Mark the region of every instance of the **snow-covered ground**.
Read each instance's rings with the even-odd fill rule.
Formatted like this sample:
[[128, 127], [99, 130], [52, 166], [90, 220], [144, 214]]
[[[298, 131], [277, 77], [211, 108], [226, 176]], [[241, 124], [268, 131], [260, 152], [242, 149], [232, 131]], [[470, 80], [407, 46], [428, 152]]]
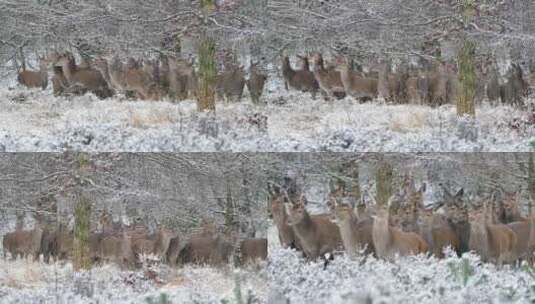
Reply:
[[362, 303], [482, 303], [533, 303], [535, 299], [535, 268], [521, 268], [513, 269], [508, 266], [498, 269], [493, 264], [481, 264], [477, 256], [468, 254], [461, 259], [451, 255], [447, 258], [440, 260], [423, 256], [398, 258], [394, 264], [369, 257], [351, 260], [345, 256], [337, 257], [324, 271], [322, 262], [305, 262], [298, 253], [292, 250], [280, 249], [271, 253], [271, 261], [268, 268], [268, 276], [270, 284], [270, 302], [274, 304], [290, 303], [295, 304], [304, 303], [308, 304], [321, 303], [339, 304]]
[[[197, 113], [195, 101], [185, 101], [177, 104], [165, 101], [159, 102], [127, 101], [120, 98], [100, 101], [92, 95], [70, 98], [55, 98], [50, 91], [30, 90], [18, 87], [11, 90], [4, 86], [0, 91], [0, 151], [62, 151], [66, 150], [91, 151], [203, 151], [207, 152], [224, 151], [274, 152], [295, 151], [363, 151], [391, 152], [438, 151], [531, 151], [535, 149], [535, 123], [530, 113], [506, 106], [493, 106], [486, 104], [477, 107], [477, 120], [458, 119], [453, 106], [449, 105], [434, 109], [426, 106], [408, 105], [386, 105], [379, 102], [359, 104], [348, 98], [341, 101], [327, 102], [320, 98], [312, 101], [309, 95], [281, 90], [273, 90], [264, 96], [267, 106], [253, 106], [247, 97], [240, 103], [227, 105], [219, 103], [215, 114]], [[267, 117], [267, 125], [262, 124], [262, 117]]]
[[[158, 266], [149, 271], [123, 271], [112, 265], [106, 265], [94, 268], [89, 272], [79, 273], [74, 272], [70, 263], [64, 264], [47, 264], [25, 260], [9, 261], [0, 260], [0, 303], [4, 304], [13, 303], [63, 303], [67, 304], [90, 303], [156, 303], [160, 304], [173, 303], [227, 303], [267, 303], [268, 284], [266, 280], [265, 265], [252, 267], [241, 270], [219, 269], [203, 267], [187, 267], [176, 269], [171, 269], [166, 266]], [[236, 301], [241, 291], [242, 302]]]

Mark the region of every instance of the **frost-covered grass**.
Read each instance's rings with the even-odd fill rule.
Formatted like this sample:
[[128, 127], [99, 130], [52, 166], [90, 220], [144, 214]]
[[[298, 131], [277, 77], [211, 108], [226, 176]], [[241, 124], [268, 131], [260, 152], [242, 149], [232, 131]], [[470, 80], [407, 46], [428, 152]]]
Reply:
[[[266, 282], [265, 265], [236, 270], [223, 268], [195, 267], [187, 266], [183, 268], [173, 269], [163, 265], [154, 267], [149, 270], [129, 271], [122, 270], [113, 265], [106, 265], [94, 268], [90, 271], [82, 273], [74, 272], [70, 263], [64, 264], [57, 263], [49, 265], [44, 263], [25, 260], [0, 261], [0, 303], [119, 303], [225, 303], [236, 303], [237, 290], [241, 291], [242, 300], [253, 299], [260, 303], [266, 302], [268, 284]], [[239, 279], [240, 289], [235, 288]]]
[[338, 257], [324, 271], [322, 262], [305, 262], [296, 251], [281, 249], [271, 253], [271, 262], [268, 268], [270, 287], [270, 296], [272, 303], [304, 303], [308, 304], [319, 303], [420, 303], [533, 303], [535, 299], [535, 270], [524, 268], [513, 269], [508, 266], [498, 269], [493, 264], [481, 264], [477, 256], [468, 254], [461, 258], [452, 255], [442, 260], [423, 256], [398, 258], [394, 264], [370, 257], [351, 260], [345, 256]]
[[[120, 98], [100, 101], [91, 95], [68, 98], [55, 98], [50, 91], [30, 90], [18, 87], [12, 90], [0, 88], [0, 151], [62, 151], [68, 149], [87, 151], [263, 151], [269, 152], [288, 151], [384, 151], [400, 152], [417, 151], [529, 151], [535, 148], [535, 124], [529, 122], [529, 113], [507, 106], [493, 106], [484, 104], [477, 107], [477, 117], [475, 121], [458, 118], [452, 105], [448, 105], [435, 109], [426, 106], [408, 105], [386, 105], [379, 102], [360, 104], [349, 98], [341, 101], [327, 102], [320, 98], [313, 100], [306, 94], [273, 89], [264, 98], [268, 105], [254, 107], [246, 96], [242, 103], [228, 105], [219, 103], [215, 115], [197, 112], [195, 101], [185, 101], [177, 104], [165, 101], [161, 102], [126, 101]], [[255, 114], [267, 117], [267, 128], [257, 121]]]

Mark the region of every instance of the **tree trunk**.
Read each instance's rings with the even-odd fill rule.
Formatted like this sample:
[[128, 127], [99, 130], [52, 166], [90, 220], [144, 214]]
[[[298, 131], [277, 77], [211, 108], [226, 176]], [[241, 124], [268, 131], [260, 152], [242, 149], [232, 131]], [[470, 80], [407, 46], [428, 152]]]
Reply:
[[376, 174], [376, 180], [377, 204], [381, 206], [386, 206], [392, 194], [393, 169], [389, 163], [385, 162], [380, 162]]
[[459, 69], [458, 75], [460, 86], [460, 91], [457, 100], [457, 114], [460, 116], [466, 115], [475, 116], [475, 110], [476, 78], [474, 59], [476, 46], [474, 42], [465, 38], [464, 43], [459, 53], [458, 59]]
[[215, 41], [209, 37], [202, 37], [199, 46], [198, 55], [199, 53], [199, 83], [197, 95], [197, 107], [198, 111], [215, 111], [215, 88], [217, 72], [215, 58], [216, 48]]
[[73, 265], [75, 270], [89, 269], [91, 265], [89, 241], [91, 206], [91, 201], [83, 195], [79, 195], [75, 208], [75, 225], [74, 229], [73, 258], [74, 256]]

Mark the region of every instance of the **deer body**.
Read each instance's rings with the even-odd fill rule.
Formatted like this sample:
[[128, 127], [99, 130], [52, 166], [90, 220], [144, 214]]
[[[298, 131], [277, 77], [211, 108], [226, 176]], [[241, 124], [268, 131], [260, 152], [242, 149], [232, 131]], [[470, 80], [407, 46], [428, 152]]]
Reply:
[[316, 259], [319, 257], [324, 257], [325, 254], [333, 252], [342, 248], [343, 244], [338, 226], [331, 221], [328, 215], [322, 215], [310, 216], [303, 205], [297, 204], [299, 205], [291, 207], [289, 214], [290, 224], [306, 256], [310, 259]]
[[345, 210], [335, 209], [336, 223], [339, 228], [344, 247], [349, 256], [355, 256], [361, 249], [365, 248], [364, 254], [375, 254], [375, 248], [372, 235], [373, 227], [373, 219], [369, 218], [359, 220], [351, 210]]
[[125, 75], [126, 90], [136, 92], [139, 99], [144, 100], [157, 100], [160, 98], [157, 85], [153, 80], [151, 75], [147, 73], [141, 68], [134, 66], [130, 66], [132, 67], [127, 67]]
[[252, 102], [257, 105], [260, 101], [260, 98], [264, 89], [264, 86], [267, 79], [267, 76], [261, 73], [256, 64], [251, 63], [250, 76], [246, 83], [249, 92], [251, 96]]
[[255, 262], [259, 260], [266, 260], [268, 253], [267, 248], [268, 244], [267, 239], [264, 238], [260, 239], [246, 239], [240, 242], [241, 264], [251, 263]]
[[114, 94], [109, 88], [107, 82], [99, 71], [91, 68], [81, 68], [75, 65], [74, 58], [72, 55], [68, 54], [60, 58], [57, 63], [62, 69], [64, 75], [69, 84], [70, 87], [81, 87], [82, 91], [90, 91], [102, 99], [110, 97]]
[[218, 75], [216, 87], [216, 90], [220, 96], [223, 96], [227, 102], [240, 102], [245, 84], [245, 74], [242, 67], [232, 67], [231, 70], [227, 71], [220, 75]]
[[390, 226], [386, 210], [380, 210], [378, 216], [374, 219], [372, 235], [377, 256], [387, 260], [391, 260], [396, 256], [394, 255], [404, 256], [423, 253], [427, 251], [428, 247], [426, 243], [418, 234], [411, 232], [404, 232], [394, 227]]
[[518, 260], [532, 259], [535, 249], [535, 219], [531, 219], [527, 220], [521, 221], [507, 224], [507, 225], [515, 234], [517, 238], [517, 241], [513, 251], [513, 255], [517, 261]]
[[302, 92], [310, 92], [314, 100], [316, 94], [319, 89], [319, 85], [316, 80], [313, 73], [307, 70], [293, 70], [290, 64], [289, 56], [284, 56], [282, 63], [282, 73], [285, 80], [285, 85], [286, 89], [291, 88], [295, 89]]
[[193, 236], [185, 245], [181, 250], [178, 257], [179, 264], [185, 264], [189, 263], [198, 264], [204, 264], [218, 266], [223, 265], [228, 263], [232, 252], [232, 245], [222, 235], [201, 235], [197, 236]]
[[327, 96], [331, 96], [339, 99], [343, 99], [346, 95], [345, 89], [341, 80], [340, 72], [336, 71], [332, 69], [329, 70], [325, 68], [323, 58], [321, 54], [317, 54], [314, 58], [314, 68], [313, 73], [316, 80], [318, 84], [321, 89]]
[[505, 225], [492, 223], [485, 204], [483, 212], [478, 211], [478, 212], [472, 215], [470, 238], [470, 249], [478, 253], [484, 262], [493, 262], [502, 265], [503, 263], [512, 262], [514, 259], [514, 250], [517, 245], [517, 238], [515, 233], [512, 229]]
[[271, 209], [271, 214], [275, 223], [277, 227], [279, 238], [280, 243], [283, 248], [300, 248], [298, 241], [292, 228], [289, 224], [289, 220], [287, 212], [282, 201], [282, 198], [278, 192], [276, 195], [272, 194]]
[[25, 86], [29, 88], [40, 88], [44, 90], [48, 87], [48, 81], [47, 62], [44, 58], [40, 58], [39, 67], [39, 71], [28, 71], [24, 69], [18, 75], [17, 79], [20, 84]]
[[358, 73], [351, 70], [348, 64], [344, 64], [338, 69], [340, 73], [342, 83], [346, 94], [350, 95], [358, 99], [369, 100], [373, 99], [377, 97], [377, 80], [375, 79], [364, 77]]

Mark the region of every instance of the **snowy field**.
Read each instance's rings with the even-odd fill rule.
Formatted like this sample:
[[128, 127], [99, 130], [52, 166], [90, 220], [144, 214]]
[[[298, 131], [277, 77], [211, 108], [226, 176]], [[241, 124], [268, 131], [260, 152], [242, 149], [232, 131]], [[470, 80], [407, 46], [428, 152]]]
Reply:
[[[244, 270], [234, 271], [230, 269], [220, 269], [197, 267], [189, 267], [174, 269], [164, 266], [160, 266], [147, 270], [142, 270], [134, 272], [121, 270], [115, 266], [109, 265], [93, 268], [90, 272], [80, 273], [73, 272], [71, 264], [47, 264], [25, 260], [9, 261], [1, 260], [0, 265], [0, 303], [4, 304], [13, 303], [59, 303], [71, 304], [92, 303], [156, 303], [161, 304], [176, 303], [266, 303], [268, 285], [266, 281], [265, 265], [252, 267]], [[241, 295], [242, 302], [236, 300]]]
[[397, 259], [394, 264], [372, 258], [352, 260], [344, 256], [337, 258], [323, 271], [323, 262], [306, 263], [296, 251], [281, 249], [271, 253], [271, 261], [268, 271], [271, 303], [311, 304], [318, 303], [344, 304], [357, 303], [427, 303], [431, 304], [442, 303], [533, 303], [535, 299], [535, 269], [524, 267], [512, 269], [508, 266], [498, 270], [493, 264], [481, 264], [477, 256], [467, 255], [462, 258], [453, 257], [450, 253], [448, 258], [441, 260], [422, 256]]
[[[157, 102], [129, 101], [119, 98], [101, 101], [91, 95], [55, 98], [50, 91], [30, 90], [18, 87], [10, 89], [5, 87], [0, 90], [0, 151], [61, 151], [68, 150], [91, 151], [161, 151], [180, 152], [197, 151], [214, 152], [219, 151], [252, 152], [321, 151], [374, 151], [378, 152], [451, 151], [531, 151], [535, 149], [535, 117], [530, 113], [505, 106], [480, 105], [477, 109], [477, 119], [473, 121], [457, 118], [454, 107], [449, 105], [434, 109], [426, 106], [408, 105], [386, 105], [379, 102], [359, 104], [348, 98], [341, 101], [327, 102], [320, 98], [312, 101], [308, 94], [273, 90], [265, 96], [266, 106], [253, 106], [246, 96], [243, 102], [229, 105], [218, 103], [216, 114], [198, 113], [194, 101], [185, 101], [177, 104], [165, 101]], [[267, 123], [262, 122], [262, 117], [267, 118]]]

